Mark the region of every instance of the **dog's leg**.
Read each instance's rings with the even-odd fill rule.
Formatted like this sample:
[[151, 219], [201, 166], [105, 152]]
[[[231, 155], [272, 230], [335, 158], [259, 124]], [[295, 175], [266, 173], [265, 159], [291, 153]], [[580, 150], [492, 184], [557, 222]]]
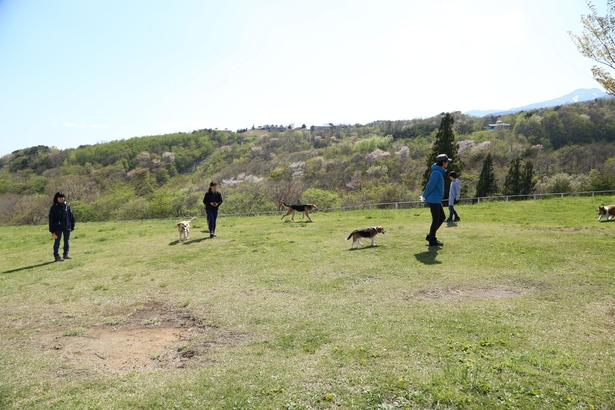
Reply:
[[371, 239], [371, 246], [375, 246], [375, 239], [373, 236]]
[[293, 209], [291, 218], [293, 222], [296, 222], [294, 218], [296, 212], [295, 212]]
[[310, 217], [309, 215], [310, 214], [306, 212], [305, 214], [310, 222], [313, 222]]

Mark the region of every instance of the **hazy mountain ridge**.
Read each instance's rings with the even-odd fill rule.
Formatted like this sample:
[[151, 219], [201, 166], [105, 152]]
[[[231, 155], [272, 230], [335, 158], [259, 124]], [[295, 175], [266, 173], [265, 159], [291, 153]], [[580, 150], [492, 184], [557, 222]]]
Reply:
[[609, 95], [603, 91], [597, 88], [593, 88], [589, 89], [578, 89], [561, 97], [546, 101], [534, 103], [519, 107], [513, 108], [506, 110], [473, 110], [463, 113], [477, 117], [492, 116], [498, 116], [517, 113], [517, 112], [543, 108], [546, 108], [575, 103], [589, 101], [599, 98], [609, 97]]

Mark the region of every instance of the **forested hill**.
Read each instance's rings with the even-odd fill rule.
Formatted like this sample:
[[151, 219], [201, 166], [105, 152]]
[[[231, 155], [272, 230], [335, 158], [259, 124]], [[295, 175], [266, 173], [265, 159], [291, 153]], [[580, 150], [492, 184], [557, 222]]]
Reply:
[[[218, 180], [225, 199], [221, 212], [230, 213], [276, 211], [282, 199], [291, 202], [315, 202], [322, 208], [357, 206], [367, 203], [417, 200], [421, 192], [422, 179], [435, 135], [442, 122], [442, 115], [431, 118], [397, 121], [380, 121], [363, 125], [333, 125], [313, 127], [240, 130], [236, 132], [205, 130], [156, 136], [147, 136], [63, 150], [45, 146], [32, 147], [16, 151], [0, 159], [0, 211], [2, 224], [37, 224], [45, 221], [53, 193], [63, 190], [80, 222], [118, 219], [167, 218], [202, 214], [202, 197], [210, 180]], [[461, 176], [463, 197], [474, 197], [486, 157], [492, 164], [497, 185], [502, 190], [515, 160], [533, 164], [533, 192], [554, 192], [615, 189], [615, 102], [611, 99], [598, 99], [593, 101], [522, 112], [498, 117], [474, 117], [454, 112], [454, 136], [460, 158], [465, 165]]]

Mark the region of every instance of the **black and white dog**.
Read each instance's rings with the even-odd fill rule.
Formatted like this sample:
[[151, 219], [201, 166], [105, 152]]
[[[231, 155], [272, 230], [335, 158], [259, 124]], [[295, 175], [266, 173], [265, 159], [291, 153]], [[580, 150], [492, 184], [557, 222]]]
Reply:
[[375, 247], [375, 236], [379, 233], [383, 234], [386, 233], [385, 229], [381, 226], [376, 226], [368, 228], [355, 230], [346, 238], [346, 240], [353, 239], [351, 249], [354, 249], [355, 242], [362, 246], [361, 239], [364, 238], [371, 238], [371, 245]]

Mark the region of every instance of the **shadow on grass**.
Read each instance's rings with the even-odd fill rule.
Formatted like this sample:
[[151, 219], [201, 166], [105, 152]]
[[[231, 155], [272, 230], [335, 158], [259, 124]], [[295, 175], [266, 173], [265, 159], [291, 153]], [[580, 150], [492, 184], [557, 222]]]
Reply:
[[28, 266], [14, 269], [4, 271], [3, 274], [7, 274], [21, 271], [26, 270], [33, 269], [39, 267], [44, 266], [55, 263], [55, 261], [47, 261], [49, 262], [45, 262], [35, 265]]
[[188, 245], [201, 242], [207, 240], [212, 239], [214, 238], [206, 237], [201, 237], [203, 238], [194, 239], [190, 239], [183, 241], [176, 240], [169, 243], [169, 246], [173, 246], [181, 244]]
[[379, 245], [373, 245], [373, 247], [370, 243], [369, 245], [365, 245], [363, 246], [359, 245], [359, 247], [351, 248], [348, 249], [348, 251], [355, 251], [371, 249], [379, 247]]
[[420, 262], [427, 265], [440, 264], [443, 262], [436, 260], [439, 248], [434, 246], [430, 246], [427, 251], [415, 254], [415, 258]]
[[196, 239], [191, 239], [183, 243], [186, 245], [189, 245], [212, 239], [213, 239], [208, 236], [207, 237], [203, 237]]

